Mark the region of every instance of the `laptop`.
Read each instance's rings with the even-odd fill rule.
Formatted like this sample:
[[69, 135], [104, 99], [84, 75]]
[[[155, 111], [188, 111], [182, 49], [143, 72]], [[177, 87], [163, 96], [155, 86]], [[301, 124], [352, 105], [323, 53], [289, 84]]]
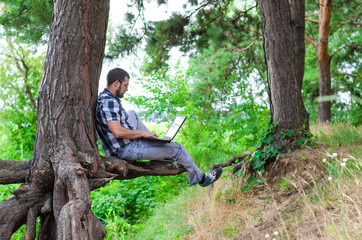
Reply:
[[156, 138], [158, 139], [152, 138], [142, 138], [150, 141], [165, 142], [166, 142], [170, 143], [174, 138], [183, 124], [186, 118], [186, 116], [176, 115], [176, 116], [169, 128], [166, 132], [163, 138]]

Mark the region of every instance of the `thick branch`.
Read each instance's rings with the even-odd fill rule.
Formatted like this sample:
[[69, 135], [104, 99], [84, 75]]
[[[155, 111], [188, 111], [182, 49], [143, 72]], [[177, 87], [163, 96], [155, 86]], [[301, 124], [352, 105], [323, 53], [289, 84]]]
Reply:
[[1, 184], [24, 183], [26, 178], [29, 173], [30, 165], [29, 166], [30, 160], [30, 159], [22, 161], [12, 160], [1, 160], [0, 158], [0, 184]]
[[174, 163], [174, 161], [164, 160], [140, 161], [127, 161], [114, 157], [107, 157], [109, 158], [102, 157], [102, 161], [104, 162], [106, 171], [112, 173], [117, 174], [117, 178], [116, 176], [115, 179], [129, 179], [136, 178], [142, 176], [146, 176], [150, 175], [155, 176], [164, 176], [177, 175], [182, 173], [186, 171], [186, 169], [180, 165]]

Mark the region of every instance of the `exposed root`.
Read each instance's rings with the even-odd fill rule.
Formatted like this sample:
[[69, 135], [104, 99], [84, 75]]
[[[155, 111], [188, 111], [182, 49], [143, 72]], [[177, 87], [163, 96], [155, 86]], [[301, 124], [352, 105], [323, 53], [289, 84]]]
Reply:
[[[220, 167], [224, 168], [229, 166], [233, 166], [232, 172], [235, 173], [240, 170], [244, 165], [245, 167], [245, 161], [244, 163], [245, 158], [249, 157], [252, 154], [244, 154], [240, 155], [237, 155], [232, 157], [227, 161], [229, 162], [215, 164], [211, 165], [210, 168], [212, 170], [217, 168]], [[238, 163], [236, 163], [237, 160], [241, 161]]]

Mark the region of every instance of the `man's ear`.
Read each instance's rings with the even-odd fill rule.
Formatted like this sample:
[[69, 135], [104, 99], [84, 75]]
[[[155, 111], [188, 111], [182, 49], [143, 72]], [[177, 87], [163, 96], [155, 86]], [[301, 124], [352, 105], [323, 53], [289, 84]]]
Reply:
[[121, 84], [119, 80], [115, 80], [117, 81], [114, 81], [112, 85], [117, 88], [118, 88], [120, 84]]

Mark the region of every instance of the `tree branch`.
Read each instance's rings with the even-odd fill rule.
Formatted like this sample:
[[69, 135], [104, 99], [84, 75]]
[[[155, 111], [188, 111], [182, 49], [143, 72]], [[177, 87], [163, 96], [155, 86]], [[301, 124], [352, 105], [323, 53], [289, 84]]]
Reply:
[[[180, 174], [186, 171], [181, 165], [176, 164], [172, 161], [167, 160], [137, 161], [127, 161], [114, 157], [102, 157], [102, 161], [105, 166], [105, 170], [99, 169], [96, 175], [92, 177], [89, 177], [89, 183], [91, 190], [101, 187], [111, 180], [116, 179], [122, 180], [136, 178], [142, 176], [146, 176], [151, 175], [156, 176], [167, 176]], [[29, 173], [31, 159], [22, 161], [12, 160], [0, 160], [0, 184], [24, 183]]]
[[246, 15], [248, 12], [257, 7], [257, 5], [255, 5], [253, 6], [248, 9], [244, 11], [239, 11], [234, 18], [228, 20], [228, 22], [233, 22], [237, 20], [239, 20], [242, 15]]
[[361, 44], [347, 44], [349, 45], [345, 45], [339, 48], [332, 54], [330, 58], [331, 58], [337, 53], [343, 49], [346, 48], [352, 47], [356, 47], [360, 45]]
[[0, 158], [0, 184], [25, 183], [24, 182], [29, 173], [31, 159], [26, 160], [22, 161], [12, 160], [1, 160]]
[[336, 75], [345, 76], [349, 76], [353, 77], [362, 78], [362, 75], [355, 74], [341, 73], [333, 73]]
[[312, 45], [316, 47], [317, 49], [318, 46], [318, 42], [315, 40], [306, 35], [305, 34], [304, 38], [307, 43]]
[[191, 18], [191, 16], [202, 8], [203, 8], [212, 3], [212, 1], [209, 1], [204, 4], [195, 9], [187, 16], [186, 17], [187, 19]]
[[[18, 70], [19, 70], [23, 77], [25, 89], [27, 95], [31, 103], [32, 107], [34, 111], [37, 111], [37, 107], [35, 99], [31, 91], [31, 88], [28, 83], [28, 76], [29, 68], [24, 59], [24, 54], [22, 50], [21, 53], [17, 53], [15, 48], [10, 38], [7, 38], [7, 42], [9, 46], [10, 50], [12, 54], [10, 57], [14, 60]], [[23, 49], [21, 48], [23, 47], [19, 46], [20, 49]], [[20, 59], [16, 56], [18, 55], [20, 58]], [[20, 66], [20, 62], [21, 64], [23, 67]]]
[[319, 20], [317, 20], [305, 18], [305, 20], [310, 22], [317, 23], [319, 24]]
[[[224, 168], [229, 166], [233, 166], [233, 168], [232, 172], [235, 173], [241, 169], [241, 168], [244, 164], [244, 160], [252, 154], [243, 154], [241, 155], [237, 155], [232, 157], [227, 161], [229, 162], [224, 163], [220, 163], [211, 165], [210, 168], [212, 170], [216, 169], [216, 168], [220, 167]], [[238, 163], [236, 163], [236, 160], [240, 160], [240, 162]]]
[[105, 168], [106, 171], [117, 175], [114, 179], [121, 179], [119, 180], [136, 178], [142, 176], [150, 176], [148, 175], [157, 176], [164, 176], [177, 175], [182, 173], [186, 171], [186, 169], [180, 165], [175, 163], [174, 161], [164, 160], [158, 160], [136, 161], [127, 161], [114, 157], [102, 157], [102, 161], [104, 162]]
[[[106, 234], [106, 230], [104, 227], [94, 215], [91, 210], [91, 204], [90, 191], [87, 177], [86, 176], [86, 172], [79, 163], [69, 162], [61, 162], [58, 169], [58, 179], [53, 193], [54, 197], [54, 215], [58, 225], [57, 232], [58, 239], [88, 239], [89, 236], [93, 236], [96, 239], [103, 239]], [[64, 200], [64, 193], [66, 197]]]
[[[318, 23], [319, 25], [319, 20], [317, 20], [305, 18], [305, 20], [313, 23]], [[353, 25], [356, 26], [362, 26], [362, 22], [351, 22], [349, 23]], [[346, 22], [342, 21], [344, 22], [339, 22], [340, 25], [344, 25], [348, 24], [348, 22]]]
[[[362, 26], [362, 22], [350, 22], [350, 24], [357, 26]], [[349, 23], [343, 22], [339, 22], [339, 24], [344, 25], [348, 24]]]
[[48, 202], [52, 195], [51, 193], [45, 193], [37, 188], [34, 183], [33, 185], [24, 184], [19, 188], [12, 192], [15, 196], [9, 197], [4, 200], [1, 204], [0, 211], [0, 239], [9, 240], [14, 232], [20, 227], [24, 224], [27, 224], [25, 235], [25, 239], [35, 239], [36, 217], [39, 216], [41, 210], [45, 203]]

